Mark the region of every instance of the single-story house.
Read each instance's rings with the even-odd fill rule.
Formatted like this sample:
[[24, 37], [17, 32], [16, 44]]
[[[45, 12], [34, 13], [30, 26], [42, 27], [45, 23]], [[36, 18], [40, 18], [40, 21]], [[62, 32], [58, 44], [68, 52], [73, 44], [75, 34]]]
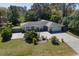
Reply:
[[63, 25], [53, 22], [45, 20], [39, 20], [41, 21], [37, 21], [31, 22], [32, 21], [29, 22], [21, 23], [21, 26], [22, 30], [27, 31], [32, 30], [39, 31], [43, 31], [56, 32], [61, 32], [63, 27]]

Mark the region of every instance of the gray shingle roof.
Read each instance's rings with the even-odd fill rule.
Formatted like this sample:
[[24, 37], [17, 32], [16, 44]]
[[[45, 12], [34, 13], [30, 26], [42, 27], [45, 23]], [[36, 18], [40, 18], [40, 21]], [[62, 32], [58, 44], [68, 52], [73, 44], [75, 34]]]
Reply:
[[47, 21], [45, 21], [41, 20], [43, 21], [38, 21], [30, 22], [22, 23], [21, 26], [32, 27], [33, 26], [37, 26], [35, 27], [39, 26], [37, 27], [44, 26], [49, 22]]
[[40, 20], [42, 21], [38, 21], [30, 22], [22, 23], [21, 26], [32, 27], [33, 26], [38, 27], [45, 26], [49, 27], [58, 26], [63, 26], [61, 25], [50, 21], [44, 20]]

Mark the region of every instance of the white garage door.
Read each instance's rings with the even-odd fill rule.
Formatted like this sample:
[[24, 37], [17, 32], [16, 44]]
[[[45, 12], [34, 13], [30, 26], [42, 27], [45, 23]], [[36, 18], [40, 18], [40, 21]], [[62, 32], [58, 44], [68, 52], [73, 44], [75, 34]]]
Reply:
[[53, 27], [52, 30], [52, 32], [60, 32], [61, 31], [61, 27]]

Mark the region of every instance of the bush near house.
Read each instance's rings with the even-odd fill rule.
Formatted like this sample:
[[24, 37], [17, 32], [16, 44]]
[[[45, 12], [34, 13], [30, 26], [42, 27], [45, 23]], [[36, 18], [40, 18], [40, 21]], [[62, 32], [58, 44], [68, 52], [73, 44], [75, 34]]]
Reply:
[[26, 42], [31, 43], [33, 43], [33, 38], [35, 38], [38, 42], [38, 36], [36, 32], [32, 31], [27, 31], [29, 32], [26, 32], [24, 37]]
[[51, 40], [52, 44], [57, 45], [61, 44], [60, 43], [60, 42], [56, 36], [54, 36], [54, 38], [53, 36]]
[[1, 33], [2, 41], [3, 42], [9, 41], [11, 39], [12, 35], [12, 29], [9, 27], [5, 27], [2, 31]]
[[35, 46], [36, 45], [39, 43], [37, 43], [37, 39], [35, 38], [33, 38], [33, 42]]

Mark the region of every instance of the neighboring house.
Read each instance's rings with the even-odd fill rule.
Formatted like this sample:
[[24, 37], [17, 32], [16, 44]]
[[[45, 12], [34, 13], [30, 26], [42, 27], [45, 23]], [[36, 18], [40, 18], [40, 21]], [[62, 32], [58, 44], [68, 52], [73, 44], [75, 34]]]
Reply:
[[17, 26], [12, 28], [12, 33], [18, 33], [22, 32], [21, 27]]
[[50, 21], [44, 20], [42, 20], [40, 21], [29, 22], [21, 23], [21, 26], [22, 30], [27, 31], [32, 30], [39, 31], [43, 31], [56, 32], [61, 32], [63, 27], [64, 26]]

